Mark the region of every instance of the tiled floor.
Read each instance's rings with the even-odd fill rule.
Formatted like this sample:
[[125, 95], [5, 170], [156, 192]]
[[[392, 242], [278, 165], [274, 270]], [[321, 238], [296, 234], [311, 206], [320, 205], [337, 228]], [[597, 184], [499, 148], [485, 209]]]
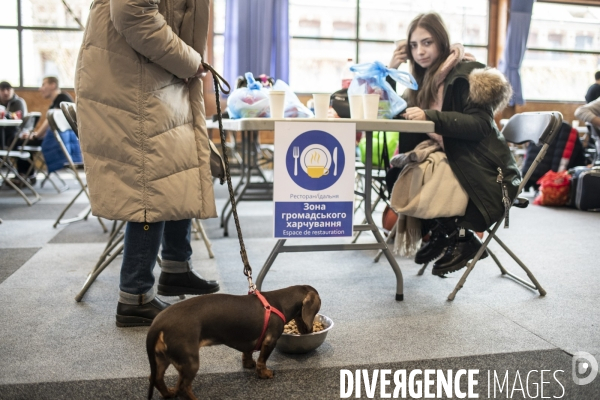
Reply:
[[[241, 354], [223, 345], [201, 349], [201, 367], [193, 388], [205, 398], [340, 398], [340, 369], [415, 368], [481, 368], [479, 393], [487, 397], [487, 371], [510, 371], [540, 369], [564, 370], [559, 377], [569, 399], [600, 399], [600, 378], [586, 386], [576, 386], [571, 379], [571, 354], [585, 350], [600, 360], [600, 312], [598, 306], [599, 283], [597, 249], [600, 213], [588, 213], [570, 209], [531, 206], [526, 210], [513, 210], [510, 229], [499, 234], [529, 267], [549, 294], [545, 298], [501, 275], [490, 257], [477, 266], [453, 303], [445, 300], [460, 276], [456, 273], [443, 280], [428, 273], [417, 277], [418, 266], [408, 259], [397, 258], [405, 279], [405, 301], [395, 302], [395, 277], [385, 260], [373, 263], [374, 251], [280, 254], [264, 282], [263, 291], [298, 284], [311, 284], [322, 296], [322, 313], [333, 319], [335, 324], [321, 348], [304, 356], [289, 355], [275, 351], [267, 364], [277, 372], [275, 380], [264, 382], [241, 368]], [[99, 276], [80, 304], [73, 300], [103, 249], [107, 237], [95, 219], [52, 228], [53, 220], [75, 191], [58, 194], [49, 187], [40, 190], [44, 199], [31, 208], [7, 189], [0, 190], [0, 288], [0, 399], [65, 398], [145, 398], [147, 386], [148, 363], [144, 347], [146, 328], [118, 328], [114, 325], [120, 257]], [[224, 238], [217, 219], [204, 221], [216, 258], [210, 259], [202, 241], [193, 241], [193, 264], [204, 276], [220, 280], [223, 293], [242, 294], [247, 289], [235, 235]], [[251, 264], [256, 276], [276, 241], [272, 237], [272, 203], [250, 202], [239, 204], [240, 219]], [[495, 245], [491, 247], [511, 271], [519, 270]], [[226, 187], [217, 187], [219, 209], [225, 201]], [[76, 204], [75, 214], [86, 206], [83, 199]], [[374, 239], [365, 233], [360, 240], [367, 242]]]

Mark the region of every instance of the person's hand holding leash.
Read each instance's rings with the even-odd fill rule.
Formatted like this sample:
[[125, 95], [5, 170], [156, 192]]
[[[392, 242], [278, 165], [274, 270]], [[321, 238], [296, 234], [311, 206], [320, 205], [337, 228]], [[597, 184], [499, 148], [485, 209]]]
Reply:
[[202, 63], [199, 66], [197, 71], [192, 77], [184, 79], [185, 84], [189, 83], [189, 80], [193, 78], [204, 78], [206, 75], [206, 71]]

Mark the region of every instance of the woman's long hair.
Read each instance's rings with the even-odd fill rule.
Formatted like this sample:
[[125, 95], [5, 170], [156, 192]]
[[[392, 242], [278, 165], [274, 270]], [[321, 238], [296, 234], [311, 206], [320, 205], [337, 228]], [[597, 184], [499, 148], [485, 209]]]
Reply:
[[[432, 13], [421, 14], [414, 18], [411, 22], [408, 29], [408, 39], [407, 58], [411, 61], [412, 73], [419, 86], [417, 91], [409, 90], [409, 105], [419, 107], [423, 109], [429, 109], [430, 105], [437, 95], [438, 89], [434, 83], [433, 77], [443, 62], [447, 59], [450, 54], [449, 34], [443, 21], [437, 13], [431, 12]], [[430, 33], [434, 42], [438, 47], [439, 53], [439, 57], [432, 65], [427, 68], [422, 67], [416, 63], [412, 55], [412, 50], [410, 47], [411, 36], [417, 27], [421, 27]]]

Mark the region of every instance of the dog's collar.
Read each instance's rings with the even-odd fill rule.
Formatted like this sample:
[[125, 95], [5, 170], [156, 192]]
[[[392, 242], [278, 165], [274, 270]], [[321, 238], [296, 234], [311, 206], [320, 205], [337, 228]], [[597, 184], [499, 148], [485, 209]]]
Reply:
[[283, 313], [277, 309], [271, 306], [266, 299], [258, 290], [254, 290], [252, 294], [256, 295], [259, 300], [260, 300], [262, 304], [265, 309], [265, 315], [263, 327], [262, 332], [260, 336], [254, 351], [260, 350], [268, 325], [270, 317], [271, 311], [278, 315], [282, 319], [284, 324], [286, 323], [286, 319]]

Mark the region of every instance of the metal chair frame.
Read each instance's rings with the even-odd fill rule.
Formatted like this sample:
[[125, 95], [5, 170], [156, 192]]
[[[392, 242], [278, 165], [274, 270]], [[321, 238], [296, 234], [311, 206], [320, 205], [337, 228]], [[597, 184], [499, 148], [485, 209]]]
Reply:
[[[559, 131], [562, 123], [562, 115], [558, 112], [528, 112], [515, 115], [507, 121], [502, 131], [505, 138], [508, 142], [516, 144], [533, 143], [542, 148], [527, 171], [518, 188], [516, 198], [512, 205], [513, 207], [526, 208], [529, 200], [518, 197], [538, 165], [545, 155], [550, 145]], [[541, 296], [545, 296], [547, 292], [542, 287], [533, 274], [527, 267], [496, 234], [505, 219], [503, 215], [491, 229], [487, 229], [488, 235], [473, 259], [467, 266], [466, 270], [453, 290], [446, 299], [453, 301], [457, 293], [464, 285], [468, 277], [486, 249], [499, 268], [502, 275], [508, 276], [527, 287], [538, 291]], [[501, 263], [498, 258], [488, 247], [491, 239], [495, 240], [527, 274], [530, 282], [508, 271]], [[389, 245], [394, 242], [395, 226], [390, 233], [386, 241]], [[420, 269], [416, 275], [422, 275], [429, 264], [425, 263]], [[376, 263], [381, 256], [381, 250], [374, 259]]]
[[[82, 179], [77, 168], [64, 144], [60, 135], [61, 131], [58, 126], [57, 119], [65, 119], [71, 128], [73, 127], [62, 110], [56, 109], [50, 109], [47, 114], [47, 119], [50, 127], [63, 153], [67, 160], [67, 166], [73, 173], [80, 186], [80, 190], [61, 212], [53, 225], [55, 228], [60, 224], [67, 224], [83, 220], [86, 220], [91, 213], [91, 208], [89, 205], [75, 217], [67, 219], [63, 219], [64, 216], [81, 194], [85, 194], [89, 202], [89, 193], [86, 184]], [[108, 231], [102, 220], [98, 216], [98, 220], [104, 232]], [[77, 129], [73, 131], [77, 134]]]
[[[550, 145], [559, 131], [563, 118], [559, 112], [529, 112], [514, 115], [502, 130], [502, 134], [508, 142], [519, 144], [530, 142], [534, 143], [542, 148], [527, 171], [520, 184], [517, 191], [517, 197], [512, 205], [524, 209], [528, 204], [527, 200], [518, 198], [527, 182], [539, 163], [544, 157]], [[464, 285], [467, 278], [486, 249], [499, 268], [502, 275], [509, 276], [516, 281], [530, 288], [539, 292], [540, 296], [545, 296], [546, 292], [539, 283], [533, 274], [521, 260], [495, 234], [505, 219], [504, 214], [491, 229], [487, 229], [488, 235], [472, 261], [467, 265], [467, 269], [464, 273], [454, 289], [448, 297], [449, 301], [453, 301], [457, 293]], [[496, 256], [488, 247], [492, 237], [526, 273], [531, 283], [505, 269]]]
[[[90, 272], [87, 277], [82, 288], [75, 297], [76, 302], [80, 302], [83, 298], [85, 294], [92, 284], [104, 269], [110, 265], [114, 259], [118, 257], [123, 252], [124, 246], [124, 235], [125, 221], [113, 221], [112, 228], [107, 243], [103, 252], [100, 256], [96, 264]], [[192, 219], [192, 231], [197, 241], [202, 237], [208, 252], [210, 259], [214, 258], [214, 254], [212, 250], [212, 245], [208, 237], [200, 220], [196, 219]]]

